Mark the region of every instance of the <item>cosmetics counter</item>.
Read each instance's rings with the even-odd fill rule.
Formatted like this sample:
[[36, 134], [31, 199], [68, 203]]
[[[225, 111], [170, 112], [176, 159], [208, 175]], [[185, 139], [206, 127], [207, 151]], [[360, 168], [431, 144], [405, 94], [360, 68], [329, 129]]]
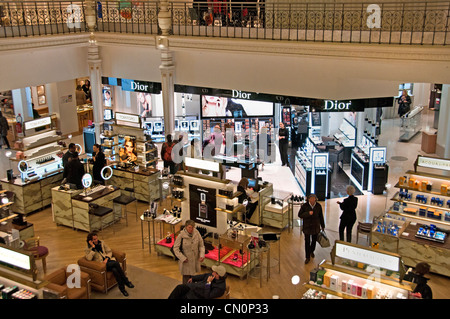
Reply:
[[[13, 212], [26, 215], [30, 213], [50, 205], [51, 201], [51, 190], [54, 186], [59, 185], [62, 179], [63, 171], [62, 161], [63, 151], [63, 146], [62, 141], [64, 138], [60, 133], [52, 128], [52, 123], [51, 116], [30, 121], [24, 123], [25, 135], [20, 141], [16, 142], [16, 158], [10, 158], [10, 164], [18, 167], [20, 178], [14, 178], [13, 169], [7, 170], [7, 178], [1, 180], [2, 188], [15, 193], [14, 203], [11, 208]], [[36, 128], [44, 128], [44, 131], [35, 132]]]
[[382, 194], [385, 188], [388, 176], [388, 169], [386, 147], [378, 147], [373, 140], [364, 134], [359, 145], [354, 148], [351, 156], [350, 171], [352, 179], [357, 187], [362, 191], [368, 191], [374, 194]]
[[[173, 257], [171, 248], [178, 233], [169, 233], [174, 228], [173, 224], [183, 223], [189, 219], [195, 221], [198, 229], [204, 238], [207, 249], [203, 265], [207, 267], [220, 263], [226, 267], [228, 273], [244, 278], [250, 270], [259, 263], [250, 263], [251, 254], [247, 246], [251, 239], [251, 234], [262, 230], [259, 226], [246, 224], [243, 215], [245, 211], [245, 206], [237, 201], [240, 194], [237, 190], [237, 184], [229, 180], [201, 174], [179, 171], [174, 176], [170, 185], [171, 193], [168, 197], [172, 206], [164, 210], [164, 217], [156, 216], [154, 221], [163, 219], [169, 231], [166, 236], [162, 235], [166, 233], [164, 229], [154, 248], [158, 253]], [[261, 217], [262, 204], [262, 197], [271, 196], [273, 189], [273, 184], [260, 182], [255, 180], [258, 184], [259, 204], [251, 219], [257, 225]], [[221, 163], [199, 160], [199, 163], [186, 163], [194, 167], [207, 167], [209, 171], [220, 170]]]
[[[70, 227], [73, 229], [81, 230], [89, 232], [102, 229], [110, 225], [122, 217], [121, 207], [117, 207], [113, 205], [113, 199], [121, 195], [121, 190], [117, 187], [110, 185], [108, 186], [98, 185], [91, 188], [87, 188], [83, 190], [74, 190], [64, 186], [54, 187], [52, 190], [52, 209], [53, 219], [56, 224]], [[111, 210], [101, 217], [93, 213], [94, 210], [99, 208], [107, 208]]]
[[[450, 243], [448, 239], [450, 232], [450, 195], [449, 180], [447, 176], [415, 171], [406, 171], [405, 176], [400, 177], [399, 181], [395, 187], [399, 189], [391, 199], [394, 203], [387, 212], [380, 215], [373, 225], [372, 234], [372, 242], [378, 244], [382, 249], [401, 254], [406, 264], [413, 267], [419, 262], [428, 262], [431, 266], [431, 271], [450, 277], [448, 266], [450, 258]], [[417, 160], [428, 161], [435, 161], [439, 164], [448, 165], [449, 161], [444, 159], [430, 158], [419, 156]], [[439, 172], [443, 171], [436, 166]]]
[[331, 256], [331, 261], [324, 260], [319, 266], [311, 271], [309, 281], [305, 286], [306, 292], [302, 295], [302, 299], [405, 299], [414, 298], [411, 293], [414, 289], [414, 285], [404, 280], [405, 271], [401, 256], [390, 252], [340, 241], [336, 241], [332, 249]]
[[[120, 166], [132, 167], [137, 166], [146, 169], [151, 167], [156, 168], [158, 160], [158, 149], [154, 141], [146, 134], [144, 129], [140, 128], [141, 122], [141, 118], [137, 115], [121, 113], [116, 113], [116, 122], [108, 125], [103, 132], [101, 136], [101, 145], [106, 158], [111, 162], [115, 162], [120, 163]], [[119, 121], [124, 124], [118, 124]]]
[[344, 118], [343, 121], [339, 127], [339, 131], [333, 135], [334, 137], [339, 144], [344, 147], [344, 163], [350, 163], [351, 159], [352, 149], [356, 146], [356, 142], [357, 130], [355, 126], [351, 124], [348, 120]]
[[313, 193], [322, 201], [329, 197], [330, 193], [330, 183], [331, 175], [329, 171], [329, 154], [326, 152], [320, 152], [316, 145], [309, 136], [303, 146], [299, 148], [295, 157], [295, 173], [294, 175], [302, 191], [306, 196]]

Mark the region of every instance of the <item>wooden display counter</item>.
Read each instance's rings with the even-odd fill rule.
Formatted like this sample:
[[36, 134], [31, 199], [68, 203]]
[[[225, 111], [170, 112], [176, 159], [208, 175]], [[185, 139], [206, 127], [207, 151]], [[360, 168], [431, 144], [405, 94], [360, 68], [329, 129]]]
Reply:
[[150, 203], [160, 198], [159, 179], [161, 173], [159, 170], [151, 168], [135, 170], [133, 169], [123, 168], [119, 166], [113, 166], [113, 176], [106, 182], [109, 184], [115, 185], [121, 189], [126, 194], [125, 188], [133, 188], [136, 199], [142, 201]]
[[[91, 193], [88, 192], [86, 196], [84, 191], [62, 190], [58, 187], [52, 188], [52, 205], [54, 220], [57, 224], [71, 227], [75, 229], [83, 230], [89, 232], [93, 230], [100, 229], [112, 223], [121, 216], [121, 212], [120, 207], [113, 207], [113, 199], [121, 195], [121, 190], [117, 187], [109, 185]], [[100, 218], [90, 213], [90, 204], [111, 208], [113, 211]]]
[[11, 209], [14, 213], [18, 213], [26, 215], [35, 211], [43, 208], [51, 204], [52, 200], [52, 196], [51, 189], [56, 186], [59, 186], [63, 178], [63, 172], [57, 172], [59, 173], [52, 174], [39, 180], [27, 182], [23, 182], [19, 177], [12, 181], [8, 181], [6, 178], [0, 180], [3, 189], [14, 193], [15, 195], [14, 202], [11, 207]]

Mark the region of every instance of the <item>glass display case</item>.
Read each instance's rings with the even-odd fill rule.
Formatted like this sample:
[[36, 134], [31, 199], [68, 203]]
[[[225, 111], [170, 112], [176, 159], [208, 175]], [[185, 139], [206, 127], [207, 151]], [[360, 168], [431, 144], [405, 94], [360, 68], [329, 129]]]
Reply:
[[416, 107], [401, 117], [400, 135], [399, 140], [402, 141], [408, 141], [412, 139], [417, 133], [421, 131], [422, 127], [422, 116], [423, 106], [416, 106]]
[[303, 193], [307, 193], [311, 186], [311, 181], [312, 161], [313, 153], [320, 152], [310, 138], [308, 137], [305, 142], [303, 146], [298, 149], [295, 159], [295, 173], [294, 175]]
[[355, 126], [351, 124], [348, 120], [344, 118], [344, 119], [340, 126], [339, 127], [339, 132], [333, 135], [336, 139], [342, 146], [347, 147], [355, 147], [356, 145], [356, 134], [357, 130]]
[[329, 294], [331, 298], [358, 299], [407, 299], [412, 297], [411, 295], [413, 288], [412, 284], [402, 280], [405, 274], [405, 270], [402, 259], [400, 255], [377, 249], [362, 246], [340, 241], [336, 241], [331, 254], [331, 261], [323, 261], [318, 268], [314, 269], [310, 272], [310, 279], [309, 283], [305, 285], [307, 298], [311, 293], [310, 289], [319, 291], [326, 295]]
[[293, 226], [293, 205], [291, 199], [293, 193], [279, 190], [274, 190], [272, 195], [268, 196], [263, 196], [262, 201], [263, 208], [262, 213], [262, 224], [276, 228], [283, 229], [288, 226], [289, 231]]

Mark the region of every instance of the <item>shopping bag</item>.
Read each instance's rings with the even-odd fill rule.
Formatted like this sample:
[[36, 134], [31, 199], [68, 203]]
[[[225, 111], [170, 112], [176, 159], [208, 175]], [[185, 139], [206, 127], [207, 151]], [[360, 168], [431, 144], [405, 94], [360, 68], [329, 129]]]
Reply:
[[321, 230], [319, 234], [317, 240], [319, 244], [322, 248], [330, 247], [330, 242], [325, 232], [325, 231]]

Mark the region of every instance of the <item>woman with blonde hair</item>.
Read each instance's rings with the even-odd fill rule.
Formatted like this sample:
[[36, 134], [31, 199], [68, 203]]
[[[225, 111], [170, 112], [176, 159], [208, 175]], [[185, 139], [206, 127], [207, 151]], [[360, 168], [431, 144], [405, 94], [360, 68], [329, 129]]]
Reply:
[[183, 279], [183, 284], [187, 283], [190, 278], [201, 271], [201, 264], [205, 257], [205, 248], [203, 239], [200, 233], [195, 227], [195, 223], [192, 219], [185, 222], [185, 227], [181, 230], [174, 243], [173, 250], [178, 259], [180, 271]]
[[358, 198], [354, 196], [355, 190], [355, 186], [349, 185], [346, 190], [349, 196], [342, 201], [343, 202], [338, 201], [340, 208], [343, 211], [340, 217], [339, 232], [339, 237], [341, 241], [344, 241], [344, 231], [346, 231], [346, 241], [351, 243], [352, 235], [352, 229], [357, 219], [356, 213], [356, 209], [358, 204]]

